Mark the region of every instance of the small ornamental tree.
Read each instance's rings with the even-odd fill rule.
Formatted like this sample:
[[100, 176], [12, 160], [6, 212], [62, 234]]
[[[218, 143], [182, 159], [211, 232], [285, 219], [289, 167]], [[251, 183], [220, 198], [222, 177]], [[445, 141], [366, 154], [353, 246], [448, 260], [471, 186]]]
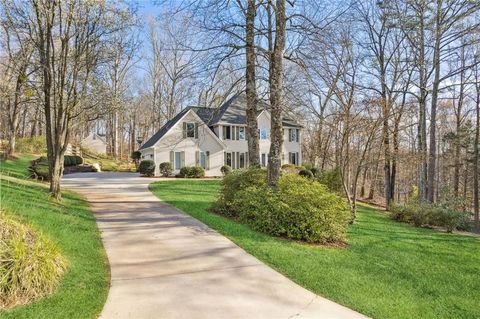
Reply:
[[134, 151], [133, 153], [132, 151], [131, 158], [134, 162], [137, 169], [138, 169], [138, 167], [141, 157], [141, 152], [137, 151]]

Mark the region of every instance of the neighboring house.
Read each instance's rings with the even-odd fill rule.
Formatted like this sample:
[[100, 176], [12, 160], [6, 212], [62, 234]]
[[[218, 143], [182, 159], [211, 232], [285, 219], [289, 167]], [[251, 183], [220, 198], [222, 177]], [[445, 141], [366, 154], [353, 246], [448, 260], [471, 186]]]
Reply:
[[98, 154], [106, 154], [107, 144], [105, 138], [105, 136], [97, 134], [98, 133], [92, 133], [89, 135], [80, 142], [81, 146], [85, 148]]
[[[175, 175], [182, 167], [198, 165], [204, 167], [206, 176], [221, 176], [220, 168], [224, 165], [228, 165], [235, 169], [243, 168], [248, 166], [248, 147], [246, 137], [246, 117], [245, 113], [246, 103], [245, 95], [241, 94], [232, 98], [218, 108], [194, 107], [189, 107], [183, 110], [167, 123], [145, 143], [141, 147], [142, 159], [154, 160], [156, 168], [155, 175], [159, 175], [159, 163], [171, 161]], [[290, 119], [283, 118], [284, 140], [282, 154], [282, 164], [288, 163], [296, 165], [300, 165], [302, 159], [301, 150], [301, 125]], [[260, 138], [260, 158], [262, 167], [268, 164], [268, 155], [270, 147], [270, 113], [267, 109], [267, 105], [263, 104], [257, 115]]]

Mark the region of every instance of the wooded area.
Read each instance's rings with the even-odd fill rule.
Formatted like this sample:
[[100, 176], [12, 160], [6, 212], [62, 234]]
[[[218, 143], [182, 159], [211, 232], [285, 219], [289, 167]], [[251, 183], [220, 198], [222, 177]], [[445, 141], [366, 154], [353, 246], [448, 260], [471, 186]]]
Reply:
[[7, 157], [14, 153], [16, 138], [46, 136], [53, 194], [59, 198], [64, 153], [68, 142], [77, 143], [91, 132], [105, 133], [108, 155], [117, 158], [126, 158], [172, 117], [189, 105], [216, 107], [237, 92], [246, 92], [250, 163], [259, 164], [256, 106], [260, 99], [269, 102], [272, 116], [271, 145], [268, 170], [269, 184], [274, 187], [280, 175], [282, 136], [282, 116], [289, 115], [304, 124], [302, 140], [304, 162], [338, 173], [349, 201], [354, 211], [357, 198], [380, 201], [388, 208], [394, 203], [416, 200], [441, 203], [457, 210], [474, 212], [476, 225], [479, 229], [480, 54], [480, 2], [473, 0], [399, 0], [371, 1], [203, 0], [183, 2], [179, 5], [163, 1], [156, 3], [161, 12], [157, 17], [141, 15], [138, 7], [127, 2], [109, 1], [90, 2], [77, 0], [65, 1], [38, 0], [18, 1], [0, 0], [1, 37], [0, 64], [2, 77], [0, 81], [1, 137], [5, 141]]

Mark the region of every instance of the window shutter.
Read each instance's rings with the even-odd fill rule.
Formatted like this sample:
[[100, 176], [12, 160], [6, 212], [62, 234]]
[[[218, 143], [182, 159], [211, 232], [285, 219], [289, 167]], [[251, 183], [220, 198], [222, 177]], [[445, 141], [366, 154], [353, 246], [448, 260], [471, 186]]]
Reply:
[[195, 128], [194, 133], [194, 138], [197, 139], [198, 139], [198, 123], [194, 123], [194, 130]]
[[245, 166], [248, 167], [249, 167], [249, 154], [247, 151], [245, 154]]
[[221, 127], [222, 129], [222, 139], [225, 140], [226, 138], [226, 127], [222, 125]]
[[171, 163], [173, 167], [175, 167], [174, 158], [174, 151], [170, 151], [170, 163]]
[[200, 163], [200, 152], [197, 150], [195, 153], [195, 162], [198, 167]]
[[181, 167], [185, 167], [185, 153], [183, 150], [181, 153]]
[[186, 138], [187, 134], [187, 123], [185, 122], [183, 122], [183, 138]]
[[288, 141], [291, 142], [292, 140], [292, 129], [288, 129]]
[[237, 140], [241, 139], [239, 137], [239, 130], [240, 132], [238, 125], [236, 128], [236, 140]]
[[299, 160], [299, 153], [297, 152], [295, 153], [296, 157], [296, 161], [295, 162], [298, 167], [300, 165]]
[[210, 152], [208, 151], [206, 151], [206, 170], [209, 170], [210, 168]]
[[296, 129], [296, 142], [299, 142], [299, 138], [300, 130], [298, 129]]
[[227, 156], [225, 151], [224, 154], [224, 165], [227, 165]]

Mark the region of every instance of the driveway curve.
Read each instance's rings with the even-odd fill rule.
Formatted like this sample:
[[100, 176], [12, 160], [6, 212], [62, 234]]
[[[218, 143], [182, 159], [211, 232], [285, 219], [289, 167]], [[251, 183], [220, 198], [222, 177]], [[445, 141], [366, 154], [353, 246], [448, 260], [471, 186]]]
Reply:
[[226, 238], [195, 219], [161, 201], [148, 190], [148, 184], [159, 179], [145, 178], [129, 173], [78, 173], [64, 176], [63, 186], [84, 195], [95, 214], [111, 267], [111, 287], [100, 318], [186, 318], [190, 319], [245, 318], [367, 318], [360, 314], [317, 295], [299, 286], [250, 255]]

